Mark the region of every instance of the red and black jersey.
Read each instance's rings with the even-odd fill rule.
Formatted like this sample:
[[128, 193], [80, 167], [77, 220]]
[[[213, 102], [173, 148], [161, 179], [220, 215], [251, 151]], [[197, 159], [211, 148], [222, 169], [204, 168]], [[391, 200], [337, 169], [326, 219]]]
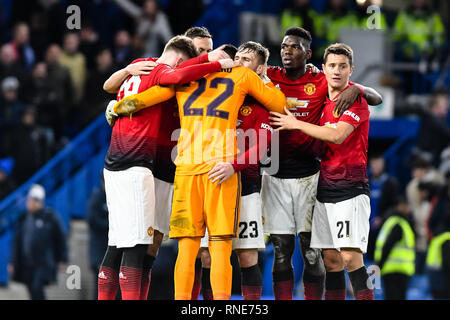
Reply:
[[[309, 70], [299, 79], [293, 81], [286, 77], [285, 68], [275, 67], [269, 67], [267, 72], [268, 76], [276, 86], [280, 88], [285, 95], [288, 101], [290, 111], [295, 115], [297, 119], [314, 124], [319, 124], [319, 122], [328, 88], [327, 80], [324, 74], [320, 73], [313, 75]], [[320, 164], [317, 159], [321, 142], [297, 130], [282, 130], [280, 133], [280, 146], [279, 150], [280, 162], [279, 171], [275, 176], [279, 178], [302, 178], [316, 173], [320, 168]]]
[[[180, 120], [178, 110], [178, 105], [175, 98], [173, 98], [173, 104], [167, 106], [167, 108], [163, 109], [161, 117], [161, 123], [157, 143], [157, 152], [154, 167], [154, 176], [161, 180], [169, 183], [173, 183], [175, 174], [176, 167], [173, 161], [176, 157], [177, 133], [176, 131], [180, 128]], [[172, 158], [172, 152], [174, 153]]]
[[323, 143], [322, 150], [322, 157], [318, 188], [317, 199], [322, 202], [333, 203], [349, 199], [361, 194], [365, 194], [370, 195], [367, 173], [367, 157], [369, 125], [369, 111], [367, 102], [363, 97], [359, 96], [353, 105], [338, 118], [333, 115], [333, 111], [336, 101], [332, 101], [327, 98], [320, 122], [321, 126], [335, 127], [339, 121], [343, 121], [352, 125], [355, 129], [342, 144]]
[[[110, 146], [105, 159], [105, 168], [112, 171], [124, 170], [134, 166], [141, 166], [146, 167], [153, 171], [158, 148], [158, 143], [166, 139], [163, 137], [159, 138], [160, 132], [160, 125], [163, 114], [167, 110], [173, 110], [176, 105], [176, 99], [171, 99], [158, 105], [144, 109], [136, 113], [131, 117], [119, 117], [116, 121], [112, 131], [111, 141]], [[176, 69], [164, 64], [158, 64], [148, 75], [134, 76], [130, 76], [122, 83], [117, 96], [118, 101], [127, 96], [142, 92], [155, 85], [163, 85], [187, 83], [215, 71], [220, 70], [221, 66], [219, 62], [206, 63], [208, 60], [207, 54], [188, 60], [181, 65]], [[145, 60], [155, 61], [157, 59], [147, 58], [145, 59], [138, 59], [132, 62], [133, 63]], [[162, 152], [159, 154], [163, 155], [166, 153]]]
[[242, 106], [239, 111], [237, 126], [237, 133], [238, 149], [241, 149], [240, 143], [245, 144], [244, 150], [239, 150], [238, 156], [233, 166], [236, 171], [241, 171], [242, 197], [261, 190], [261, 181], [259, 161], [270, 146], [272, 128], [269, 119], [270, 113], [251, 97], [247, 96]]

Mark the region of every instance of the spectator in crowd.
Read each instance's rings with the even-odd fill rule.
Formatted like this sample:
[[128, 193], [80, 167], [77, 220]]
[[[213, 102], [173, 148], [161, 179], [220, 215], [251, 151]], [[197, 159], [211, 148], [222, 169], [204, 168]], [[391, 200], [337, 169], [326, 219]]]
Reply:
[[[325, 47], [333, 43], [338, 42], [341, 31], [345, 28], [357, 28], [359, 24], [358, 23], [358, 18], [355, 12], [349, 8], [348, 0], [330, 0], [329, 5], [325, 12], [324, 21], [323, 23], [325, 31], [325, 42], [324, 47]], [[320, 49], [320, 53], [325, 50]]]
[[15, 129], [10, 132], [8, 140], [10, 144], [8, 150], [15, 161], [15, 165], [13, 173], [13, 177], [18, 184], [22, 184], [43, 165], [49, 160], [52, 155], [52, 146], [55, 144], [51, 130], [36, 124], [36, 109], [33, 107], [26, 107], [21, 116], [21, 122]]
[[450, 146], [450, 128], [447, 122], [447, 118], [449, 106], [449, 100], [447, 92], [443, 91], [436, 91], [431, 97], [427, 109], [421, 115], [421, 125], [418, 135], [416, 148], [419, 150], [414, 150], [415, 155], [416, 154], [424, 155], [424, 153], [428, 153], [432, 164], [436, 167], [439, 165], [441, 153], [445, 148]]
[[19, 62], [14, 60], [14, 48], [12, 44], [3, 44], [0, 49], [0, 80], [9, 76], [12, 76], [18, 79], [20, 83], [23, 83], [25, 76], [24, 71]]
[[63, 229], [59, 216], [49, 207], [45, 207], [45, 189], [40, 185], [34, 184], [29, 191], [26, 202], [26, 211], [21, 217], [18, 222], [14, 238], [10, 269], [14, 281], [21, 282], [26, 285], [32, 300], [46, 300], [44, 287], [49, 284], [56, 281], [57, 269], [62, 270], [67, 260], [66, 236]]
[[417, 60], [428, 57], [440, 48], [444, 41], [444, 25], [438, 12], [436, 12], [429, 7], [425, 0], [412, 0], [410, 6], [405, 10], [400, 11], [394, 23], [393, 30], [393, 38], [399, 45], [399, 53], [402, 60]]
[[76, 103], [80, 102], [81, 98], [83, 97], [84, 91], [85, 82], [87, 73], [86, 64], [86, 59], [83, 53], [81, 53], [79, 49], [80, 41], [80, 37], [78, 33], [73, 32], [69, 32], [65, 34], [63, 42], [63, 50], [59, 59], [60, 64], [68, 69], [70, 73], [72, 80], [74, 91], [73, 102]]
[[95, 55], [99, 48], [100, 44], [99, 42], [99, 38], [98, 34], [89, 21], [82, 22], [82, 27], [80, 31], [80, 43], [79, 48], [81, 53], [85, 56], [86, 60], [86, 66], [88, 70], [92, 70], [96, 66]]
[[370, 194], [371, 214], [369, 219], [370, 223], [369, 240], [367, 252], [367, 257], [369, 260], [373, 260], [373, 255], [375, 247], [375, 242], [381, 226], [386, 219], [386, 214], [388, 210], [395, 206], [399, 192], [399, 184], [396, 178], [389, 175], [385, 170], [385, 161], [382, 155], [380, 154], [372, 157], [369, 162], [370, 173], [369, 180], [371, 193]]
[[119, 68], [124, 68], [132, 61], [137, 57], [135, 50], [132, 45], [130, 35], [128, 31], [124, 29], [117, 31], [115, 36], [113, 50], [113, 55], [115, 64]]
[[116, 71], [116, 67], [113, 64], [113, 57], [110, 49], [106, 47], [102, 47], [96, 55], [96, 65], [95, 69], [92, 69], [86, 82], [85, 95], [85, 100], [84, 107], [88, 109], [81, 115], [86, 123], [92, 121], [95, 117], [104, 112], [105, 107], [110, 100], [115, 98], [115, 95], [112, 95], [103, 90], [103, 84], [109, 77], [112, 74]]
[[320, 37], [324, 37], [324, 17], [312, 8], [310, 4], [311, 0], [291, 0], [289, 7], [283, 10], [281, 17], [281, 34], [284, 35], [285, 31], [291, 27], [295, 26], [302, 27], [309, 31], [314, 39]]
[[94, 281], [95, 285], [93, 295], [95, 301], [97, 298], [97, 285], [99, 269], [102, 262], [103, 257], [108, 245], [108, 230], [109, 226], [108, 217], [108, 211], [106, 201], [106, 195], [105, 191], [103, 173], [101, 175], [101, 182], [100, 187], [94, 189], [89, 198], [87, 210], [87, 218], [89, 226], [89, 236], [90, 240], [89, 249], [89, 255], [90, 267], [94, 275]]
[[422, 274], [424, 270], [425, 259], [428, 246], [427, 229], [427, 221], [431, 207], [431, 200], [440, 184], [444, 183], [442, 177], [438, 171], [425, 159], [417, 158], [412, 162], [412, 180], [407, 184], [406, 188], [407, 198], [411, 207], [414, 221], [414, 229], [416, 233], [416, 273]]
[[382, 226], [376, 241], [376, 247], [374, 256], [376, 264], [380, 267], [382, 279], [384, 286], [384, 298], [387, 300], [405, 300], [410, 277], [414, 275], [415, 271], [415, 252], [414, 250], [415, 236], [412, 225], [412, 215], [408, 202], [404, 197], [400, 196], [395, 207], [390, 210], [389, 217]]
[[143, 6], [141, 8], [129, 0], [114, 0], [124, 11], [136, 21], [136, 30], [135, 34], [142, 42], [144, 51], [143, 56], [155, 57], [159, 55], [164, 47], [165, 43], [172, 38], [173, 35], [166, 15], [159, 7], [157, 0], [145, 0]]
[[429, 239], [436, 235], [443, 233], [447, 227], [446, 224], [446, 220], [450, 214], [450, 170], [448, 170], [446, 174], [446, 184], [441, 189], [438, 195], [436, 200], [433, 205], [428, 221], [428, 231]]
[[68, 121], [67, 115], [72, 103], [74, 94], [74, 88], [71, 75], [68, 68], [64, 67], [60, 62], [62, 52], [60, 46], [56, 44], [50, 44], [46, 50], [45, 59], [47, 70], [47, 74], [46, 81], [48, 86], [51, 90], [52, 103], [56, 106], [51, 112], [53, 113], [52, 117], [55, 119], [55, 123], [64, 124]]
[[[167, 8], [167, 14], [171, 28], [174, 34], [183, 34], [186, 30], [197, 22], [201, 17], [203, 13], [204, 9], [203, 0], [192, 0], [188, 1], [182, 0], [169, 0]], [[185, 13], [189, 12], [189, 14]]]
[[33, 65], [35, 61], [35, 54], [33, 48], [30, 46], [29, 41], [30, 33], [28, 24], [23, 22], [19, 22], [14, 26], [13, 33], [13, 38], [11, 44], [14, 50], [14, 61], [18, 61], [22, 67], [26, 69], [26, 70], [30, 70]]
[[1, 82], [0, 110], [0, 116], [1, 120], [4, 124], [7, 123], [13, 124], [18, 122], [21, 113], [24, 107], [24, 103], [20, 101], [18, 97], [19, 91], [19, 82], [17, 78], [11, 76], [4, 78]]
[[0, 159], [0, 201], [10, 194], [14, 189], [15, 185], [10, 176], [12, 172], [14, 166], [14, 162], [13, 158], [9, 157], [10, 158], [4, 158]]
[[[442, 223], [442, 231], [434, 236], [431, 241], [427, 255], [426, 263], [427, 271], [431, 292], [434, 299], [450, 299], [450, 211], [448, 207], [448, 201], [447, 204], [447, 211]], [[450, 189], [448, 189], [449, 194]]]

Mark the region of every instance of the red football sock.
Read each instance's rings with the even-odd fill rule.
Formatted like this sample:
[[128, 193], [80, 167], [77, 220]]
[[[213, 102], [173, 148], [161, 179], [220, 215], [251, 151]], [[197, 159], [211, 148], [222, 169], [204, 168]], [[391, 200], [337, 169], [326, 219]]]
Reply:
[[289, 269], [284, 271], [278, 272], [273, 272], [273, 288], [275, 300], [293, 300], [294, 279], [293, 270]]
[[358, 269], [348, 273], [349, 277], [351, 283], [353, 288], [354, 294], [356, 300], [374, 300], [374, 296], [371, 282], [367, 273], [365, 266]]
[[325, 300], [345, 300], [346, 296], [345, 270], [337, 272], [326, 272], [325, 291]]
[[119, 285], [119, 274], [118, 270], [115, 270], [111, 268], [102, 266], [99, 271], [98, 278], [98, 300], [115, 300], [117, 292]]
[[246, 300], [260, 300], [262, 291], [262, 277], [259, 266], [257, 264], [251, 267], [243, 268], [241, 266], [241, 278], [242, 283], [241, 287], [243, 299]]
[[313, 276], [306, 273], [304, 273], [303, 277], [304, 295], [304, 299], [307, 300], [322, 300], [324, 289], [324, 276]]
[[122, 295], [122, 300], [140, 300], [141, 292], [142, 268], [136, 268], [132, 267], [122, 266], [120, 269], [119, 277], [119, 281]]

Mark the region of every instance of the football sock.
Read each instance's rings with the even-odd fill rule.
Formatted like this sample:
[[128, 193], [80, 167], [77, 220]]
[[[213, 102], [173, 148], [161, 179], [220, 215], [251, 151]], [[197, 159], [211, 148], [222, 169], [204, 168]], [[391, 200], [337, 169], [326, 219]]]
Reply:
[[326, 272], [325, 289], [325, 300], [345, 300], [346, 295], [346, 291], [345, 272], [344, 270], [336, 272]]
[[202, 295], [204, 300], [213, 300], [213, 296], [210, 279], [210, 268], [202, 268], [201, 274], [202, 272], [201, 281], [201, 289]]
[[305, 300], [321, 300], [323, 295], [324, 288], [325, 276], [315, 276], [310, 274], [305, 270], [303, 274], [304, 297]]
[[120, 264], [122, 257], [122, 250], [112, 246], [108, 246], [106, 253], [99, 270], [98, 279], [98, 300], [115, 300], [117, 293], [119, 285], [119, 272]]
[[292, 267], [288, 269], [281, 271], [275, 271], [272, 273], [273, 279], [273, 289], [275, 300], [292, 300], [293, 296], [294, 282], [294, 276]]
[[349, 277], [351, 283], [353, 288], [354, 294], [356, 300], [374, 300], [374, 296], [373, 289], [368, 276], [366, 268], [363, 265], [362, 267], [354, 271], [348, 273]]
[[175, 266], [174, 276], [175, 294], [175, 300], [190, 300], [192, 292], [195, 275], [195, 262], [198, 252], [200, 245], [201, 238], [199, 237], [190, 238], [189, 236], [184, 238], [179, 238], [178, 243], [178, 254]]
[[122, 296], [122, 300], [140, 300], [141, 292], [141, 286], [143, 270], [143, 264], [147, 249], [148, 245], [139, 244], [131, 248], [124, 248], [123, 251], [122, 259], [119, 276], [119, 282]]
[[230, 261], [232, 250], [232, 237], [226, 237], [222, 236], [218, 237], [214, 237], [210, 236], [209, 247], [211, 258], [211, 268], [210, 279], [214, 300], [227, 300], [231, 297], [232, 279], [232, 267]]
[[146, 254], [143, 261], [142, 276], [141, 285], [140, 296], [140, 300], [147, 300], [148, 296], [149, 288], [151, 280], [151, 269], [156, 257]]
[[246, 268], [241, 268], [241, 278], [242, 283], [241, 288], [244, 301], [245, 300], [260, 300], [262, 291], [262, 277], [260, 269], [257, 263], [256, 265]]
[[[193, 288], [191, 296], [191, 300], [198, 300], [202, 286], [201, 280], [202, 274], [202, 266], [201, 259], [199, 258], [197, 258], [195, 262], [195, 274]], [[208, 280], [209, 282], [209, 277]]]

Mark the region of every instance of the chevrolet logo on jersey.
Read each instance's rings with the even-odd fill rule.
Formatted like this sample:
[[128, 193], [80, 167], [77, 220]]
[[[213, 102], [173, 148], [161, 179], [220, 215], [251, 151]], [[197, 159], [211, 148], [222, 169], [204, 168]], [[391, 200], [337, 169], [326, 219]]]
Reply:
[[307, 108], [310, 102], [309, 100], [299, 100], [296, 98], [287, 97], [287, 103], [289, 107], [289, 110], [295, 110], [298, 108]]

